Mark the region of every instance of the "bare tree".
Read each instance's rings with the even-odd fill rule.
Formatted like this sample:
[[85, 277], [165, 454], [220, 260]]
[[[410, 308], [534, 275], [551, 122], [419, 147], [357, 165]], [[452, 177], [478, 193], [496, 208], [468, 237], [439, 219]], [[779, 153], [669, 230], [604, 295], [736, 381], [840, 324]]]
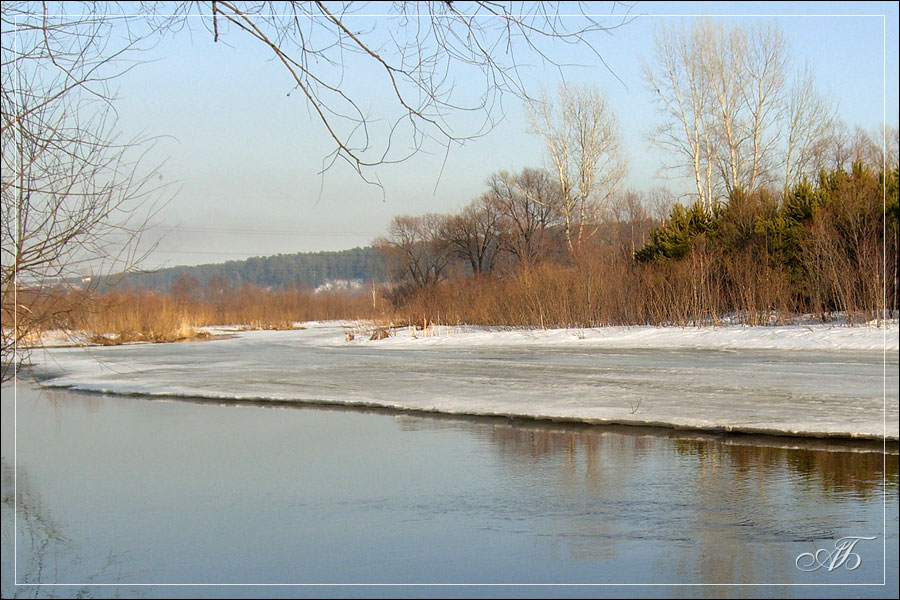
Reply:
[[450, 216], [445, 220], [443, 236], [447, 239], [453, 252], [465, 262], [473, 274], [489, 273], [492, 269], [500, 249], [501, 225], [502, 214], [499, 205], [495, 203], [489, 194], [484, 194], [465, 207], [460, 214]]
[[582, 241], [594, 233], [599, 225], [609, 201], [626, 172], [620, 145], [620, 133], [615, 115], [607, 105], [605, 97], [594, 87], [561, 84], [558, 92], [559, 100], [556, 106], [544, 92], [540, 102], [528, 104], [532, 129], [544, 141], [550, 168], [559, 180], [560, 210], [563, 217], [566, 242], [571, 255]]
[[651, 218], [658, 223], [665, 223], [669, 216], [675, 203], [675, 195], [671, 190], [663, 186], [658, 186], [648, 191], [644, 192], [644, 197], [645, 205], [649, 211]]
[[869, 131], [858, 125], [851, 130], [844, 121], [835, 121], [825, 142], [821, 158], [816, 162], [827, 170], [841, 169], [849, 172], [855, 163], [861, 163], [876, 170], [897, 168], [900, 146], [897, 127], [883, 124]]
[[644, 246], [651, 230], [655, 223], [647, 207], [647, 201], [642, 193], [633, 190], [629, 190], [624, 193], [617, 195], [613, 200], [612, 205], [616, 228], [615, 234], [617, 238], [615, 241], [629, 261], [632, 260], [637, 249]]
[[746, 40], [738, 29], [727, 31], [714, 27], [710, 21], [704, 20], [697, 25], [698, 34], [694, 39], [701, 43], [700, 50], [697, 55], [701, 62], [700, 73], [708, 79], [713, 95], [708, 123], [713, 124], [713, 139], [718, 151], [713, 154], [715, 167], [724, 185], [726, 194], [730, 194], [739, 185], [738, 181], [743, 177], [743, 165], [742, 147], [749, 136], [746, 123], [741, 123], [745, 86], [733, 73], [743, 66], [740, 62], [746, 62]]
[[[877, 171], [883, 168], [896, 168], [898, 152], [898, 128], [883, 124], [868, 131], [860, 126], [856, 126], [850, 140], [850, 156], [853, 162], [858, 162], [868, 166]], [[851, 164], [848, 168], [853, 168]]]
[[900, 131], [897, 126], [891, 126], [887, 124], [884, 124], [879, 128], [882, 135], [882, 141], [885, 150], [884, 161], [884, 165], [889, 169], [897, 169], [900, 164]]
[[780, 182], [786, 189], [800, 178], [814, 172], [834, 122], [834, 106], [816, 91], [812, 71], [807, 67], [791, 77], [791, 55], [787, 39], [777, 26], [759, 23], [744, 27], [728, 27], [702, 18], [689, 27], [660, 27], [656, 32], [655, 62], [644, 65], [644, 75], [658, 103], [664, 121], [651, 135], [651, 143], [672, 155], [671, 167], [691, 176], [699, 200], [708, 208], [739, 190], [750, 191]]
[[699, 201], [708, 207], [718, 192], [713, 174], [716, 157], [715, 137], [711, 115], [714, 110], [712, 85], [704, 75], [700, 32], [689, 32], [684, 29], [662, 25], [655, 32], [655, 64], [644, 63], [644, 75], [664, 117], [662, 123], [651, 133], [650, 140], [653, 145], [669, 153], [676, 159], [668, 168], [689, 173], [693, 179]]
[[787, 116], [788, 120], [787, 128], [788, 132], [784, 154], [784, 194], [803, 178], [826, 167], [827, 155], [837, 124], [832, 103], [827, 100], [815, 89], [812, 71], [808, 66], [796, 75], [794, 86], [790, 93]]
[[376, 249], [384, 258], [390, 278], [395, 285], [394, 302], [400, 302], [410, 294], [442, 281], [446, 276], [452, 253], [451, 244], [444, 235], [447, 221], [450, 216], [430, 213], [422, 216], [396, 216], [390, 223], [387, 237], [377, 239], [372, 243]]
[[490, 201], [497, 206], [501, 214], [500, 226], [501, 230], [501, 246], [520, 263], [533, 263], [547, 257], [551, 246], [550, 228], [559, 225], [561, 214], [560, 210], [561, 200], [558, 184], [552, 175], [543, 170], [525, 168], [521, 173], [515, 174], [504, 171], [497, 172], [488, 179]]
[[[729, 194], [739, 189], [750, 190], [774, 182], [776, 165], [770, 160], [778, 153], [778, 147], [782, 136], [779, 127], [784, 121], [784, 112], [787, 108], [786, 90], [790, 57], [789, 44], [780, 28], [769, 23], [755, 23], [745, 28], [733, 28], [730, 33], [732, 40], [730, 44], [732, 68], [722, 74], [736, 81], [741, 93], [738, 104], [737, 119], [744, 141], [728, 157], [733, 174], [726, 186]], [[808, 85], [814, 94], [812, 70], [807, 69]], [[801, 97], [810, 109], [813, 96]], [[800, 136], [792, 130], [792, 124], [787, 122], [788, 135]], [[809, 138], [812, 132], [807, 129], [804, 136]], [[808, 143], [816, 143], [814, 138]]]
[[2, 98], [0, 132], [2, 142], [2, 267], [0, 275], [2, 294], [2, 380], [11, 378], [29, 351], [21, 346], [40, 342], [34, 336], [49, 327], [65, 327], [65, 317], [85, 295], [59, 293], [74, 280], [98, 281], [98, 275], [123, 270], [134, 263], [142, 225], [160, 197], [154, 171], [144, 159], [150, 140], [138, 138], [123, 139], [117, 130], [106, 82], [128, 69], [116, 60], [137, 46], [138, 38], [125, 40], [118, 48], [112, 48], [108, 38], [109, 23], [103, 14], [72, 19], [38, 17], [4, 2], [2, 12]]

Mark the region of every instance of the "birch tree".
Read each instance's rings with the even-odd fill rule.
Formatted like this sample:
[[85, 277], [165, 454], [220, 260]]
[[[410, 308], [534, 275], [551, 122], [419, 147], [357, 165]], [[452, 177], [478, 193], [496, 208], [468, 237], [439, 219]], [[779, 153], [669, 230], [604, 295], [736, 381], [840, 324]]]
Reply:
[[650, 135], [651, 144], [667, 152], [671, 160], [667, 167], [692, 178], [697, 197], [707, 210], [740, 190], [747, 192], [766, 186], [780, 184], [786, 189], [801, 178], [814, 172], [826, 145], [834, 122], [834, 106], [816, 91], [813, 73], [808, 67], [792, 73], [792, 59], [788, 41], [778, 26], [767, 23], [728, 27], [704, 18], [689, 26], [660, 26], [655, 33], [656, 48], [653, 62], [644, 64], [644, 76], [657, 102], [663, 121]]
[[719, 192], [713, 177], [714, 164], [717, 160], [712, 116], [714, 112], [714, 95], [711, 83], [703, 73], [702, 48], [700, 31], [688, 31], [663, 24], [655, 32], [656, 54], [654, 63], [644, 63], [644, 74], [664, 119], [650, 135], [650, 143], [675, 158], [666, 168], [691, 175], [698, 200], [706, 207]]
[[597, 230], [610, 200], [627, 172], [622, 155], [619, 127], [615, 115], [608, 106], [605, 98], [596, 87], [560, 84], [557, 103], [552, 102], [544, 91], [539, 101], [528, 105], [532, 130], [544, 141], [549, 170], [555, 174], [559, 183], [560, 209], [563, 218], [565, 239], [570, 255], [574, 255], [577, 247]]
[[[770, 24], [757, 23], [745, 28], [733, 28], [729, 35], [736, 40], [729, 46], [734, 64], [727, 76], [736, 81], [741, 93], [737, 111], [737, 120], [743, 135], [742, 141], [745, 147], [738, 147], [732, 159], [740, 173], [734, 176], [727, 187], [729, 194], [737, 189], [752, 190], [762, 185], [773, 183], [776, 176], [778, 150], [782, 137], [781, 129], [788, 107], [788, 73], [790, 61], [790, 50], [786, 39], [781, 29]], [[787, 121], [788, 136], [800, 137], [793, 129], [795, 125]], [[809, 102], [813, 98], [800, 96], [805, 108], [809, 108]], [[809, 84], [813, 83], [811, 70]]]

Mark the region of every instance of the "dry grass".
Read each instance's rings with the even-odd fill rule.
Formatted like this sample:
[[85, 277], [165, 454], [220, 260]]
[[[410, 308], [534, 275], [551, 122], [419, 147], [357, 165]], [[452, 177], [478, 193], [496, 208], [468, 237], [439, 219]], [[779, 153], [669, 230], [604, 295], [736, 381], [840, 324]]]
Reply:
[[58, 291], [36, 295], [20, 294], [19, 321], [29, 319], [28, 302], [52, 303], [59, 308], [52, 320], [30, 326], [36, 336], [42, 331], [58, 329], [74, 332], [84, 332], [93, 344], [110, 345], [134, 342], [169, 342], [207, 339], [210, 335], [198, 329], [206, 326], [227, 325], [270, 330], [294, 328], [296, 323], [304, 321], [368, 318], [376, 317], [371, 295], [336, 292], [320, 294], [299, 290], [266, 290], [250, 285], [213, 297], [188, 297], [145, 290], [111, 290], [103, 295], [81, 291]]

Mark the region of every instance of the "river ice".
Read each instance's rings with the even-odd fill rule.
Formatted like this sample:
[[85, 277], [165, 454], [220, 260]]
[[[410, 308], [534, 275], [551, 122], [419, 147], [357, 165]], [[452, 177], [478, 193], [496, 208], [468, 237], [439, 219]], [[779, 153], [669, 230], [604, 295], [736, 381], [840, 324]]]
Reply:
[[288, 401], [367, 405], [398, 409], [608, 423], [668, 425], [673, 427], [797, 435], [898, 439], [898, 326], [894, 322], [886, 328], [829, 326], [678, 328], [649, 327], [552, 330], [490, 330], [468, 327], [440, 327], [428, 332], [402, 329], [386, 340], [369, 341], [361, 324], [307, 323], [304, 328], [288, 331], [233, 331], [230, 337], [195, 343], [126, 345], [114, 347], [48, 349], [33, 356], [48, 385], [90, 391], [224, 400]]

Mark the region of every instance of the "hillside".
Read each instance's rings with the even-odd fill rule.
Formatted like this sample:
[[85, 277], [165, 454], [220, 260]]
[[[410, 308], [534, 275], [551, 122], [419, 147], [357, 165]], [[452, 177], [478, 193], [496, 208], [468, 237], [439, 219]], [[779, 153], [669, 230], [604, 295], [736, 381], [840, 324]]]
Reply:
[[193, 266], [179, 266], [125, 275], [116, 283], [168, 292], [181, 275], [196, 278], [204, 287], [211, 278], [218, 277], [237, 285], [246, 283], [268, 288], [310, 287], [315, 288], [329, 281], [340, 280], [356, 280], [381, 282], [385, 279], [383, 264], [372, 247], [360, 247], [347, 250], [309, 253], [281, 254], [265, 257], [253, 257], [243, 260]]

